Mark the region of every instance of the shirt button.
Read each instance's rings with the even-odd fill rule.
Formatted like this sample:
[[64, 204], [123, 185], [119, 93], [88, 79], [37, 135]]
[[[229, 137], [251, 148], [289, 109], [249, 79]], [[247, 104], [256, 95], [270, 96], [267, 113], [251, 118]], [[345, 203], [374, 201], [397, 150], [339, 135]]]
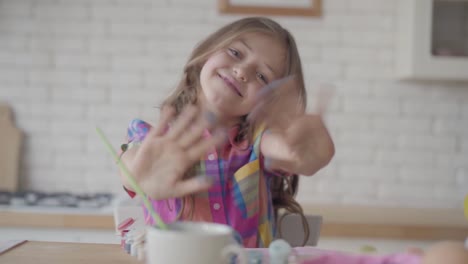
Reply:
[[209, 154], [208, 157], [208, 159], [212, 161], [213, 160], [215, 159], [215, 155], [213, 154]]
[[220, 204], [219, 203], [215, 203], [213, 206], [213, 209], [218, 210], [221, 208]]

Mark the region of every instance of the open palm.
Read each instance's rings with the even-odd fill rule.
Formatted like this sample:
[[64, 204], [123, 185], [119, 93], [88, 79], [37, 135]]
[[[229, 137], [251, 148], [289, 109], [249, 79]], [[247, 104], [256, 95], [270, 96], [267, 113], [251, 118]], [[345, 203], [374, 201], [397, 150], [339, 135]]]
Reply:
[[331, 159], [334, 154], [334, 146], [323, 119], [323, 115], [331, 97], [331, 90], [321, 90], [317, 99], [317, 110], [312, 113], [306, 113], [304, 104], [294, 86], [295, 85], [294, 78], [284, 78], [276, 87], [269, 87], [259, 93], [258, 103], [251, 118], [255, 118], [256, 121], [265, 124], [268, 129], [262, 140], [261, 150], [263, 155], [270, 161], [271, 169], [280, 169], [288, 172], [306, 175], [312, 175], [327, 164]]
[[203, 137], [203, 131], [212, 125], [205, 119], [200, 117], [199, 110], [193, 106], [187, 106], [182, 112], [176, 120], [174, 109], [167, 108], [163, 110], [160, 122], [155, 128], [151, 129], [139, 148], [138, 149], [130, 165], [132, 171], [144, 192], [154, 199], [164, 199], [183, 196], [208, 189], [212, 182], [203, 175], [196, 177], [184, 177], [187, 172], [206, 154], [208, 150], [223, 142], [224, 136], [220, 133], [215, 133], [213, 137], [207, 138]]

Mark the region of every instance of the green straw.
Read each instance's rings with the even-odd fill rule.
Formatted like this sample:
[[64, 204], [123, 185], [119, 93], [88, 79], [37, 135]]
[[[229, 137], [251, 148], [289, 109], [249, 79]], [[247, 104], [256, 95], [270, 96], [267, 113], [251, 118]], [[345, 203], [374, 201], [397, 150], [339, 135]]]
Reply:
[[96, 130], [98, 134], [110, 153], [113, 157], [122, 171], [126, 176], [132, 187], [139, 196], [141, 197], [146, 208], [159, 227], [159, 228], [163, 229], [167, 229], [167, 225], [163, 222], [159, 215], [154, 211], [153, 207], [152, 207], [148, 198], [141, 189], [125, 165], [121, 160], [102, 131], [100, 128], [96, 127]]

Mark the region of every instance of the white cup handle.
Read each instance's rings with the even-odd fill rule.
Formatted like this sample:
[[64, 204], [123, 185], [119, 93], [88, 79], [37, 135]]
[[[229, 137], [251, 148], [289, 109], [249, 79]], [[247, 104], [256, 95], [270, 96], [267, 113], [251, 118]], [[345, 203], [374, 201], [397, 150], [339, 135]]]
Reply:
[[230, 259], [233, 255], [237, 256], [238, 262], [237, 260], [237, 264], [248, 264], [248, 258], [246, 252], [246, 250], [241, 246], [237, 244], [230, 244], [225, 247], [222, 251], [222, 258], [225, 262], [226, 263], [230, 263]]

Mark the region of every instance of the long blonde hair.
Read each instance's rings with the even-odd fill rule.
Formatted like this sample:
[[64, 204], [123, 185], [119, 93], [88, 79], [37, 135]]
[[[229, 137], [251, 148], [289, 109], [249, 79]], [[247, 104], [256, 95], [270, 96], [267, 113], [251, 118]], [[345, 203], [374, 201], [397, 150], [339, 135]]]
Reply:
[[[173, 93], [163, 102], [163, 106], [166, 105], [174, 107], [177, 114], [181, 112], [184, 107], [189, 104], [197, 104], [197, 98], [200, 87], [200, 73], [204, 64], [212, 54], [224, 48], [242, 36], [248, 33], [262, 33], [277, 39], [286, 49], [286, 69], [282, 77], [292, 75], [294, 75], [298, 92], [302, 106], [306, 108], [307, 98], [300, 57], [294, 38], [291, 33], [276, 22], [268, 18], [262, 17], [248, 17], [233, 22], [224, 26], [210, 35], [196, 46], [192, 52], [183, 70], [183, 74], [181, 79]], [[301, 215], [304, 221], [303, 211], [301, 207], [294, 198], [297, 192], [298, 182], [298, 175], [284, 177], [272, 177], [271, 189], [275, 218], [277, 218], [280, 209], [284, 209], [291, 213], [297, 213]], [[253, 130], [255, 126], [255, 120], [248, 119], [244, 116], [240, 125], [240, 131], [235, 141], [241, 141], [246, 139], [251, 140]], [[305, 232], [307, 239], [309, 233], [308, 226], [304, 225]]]

